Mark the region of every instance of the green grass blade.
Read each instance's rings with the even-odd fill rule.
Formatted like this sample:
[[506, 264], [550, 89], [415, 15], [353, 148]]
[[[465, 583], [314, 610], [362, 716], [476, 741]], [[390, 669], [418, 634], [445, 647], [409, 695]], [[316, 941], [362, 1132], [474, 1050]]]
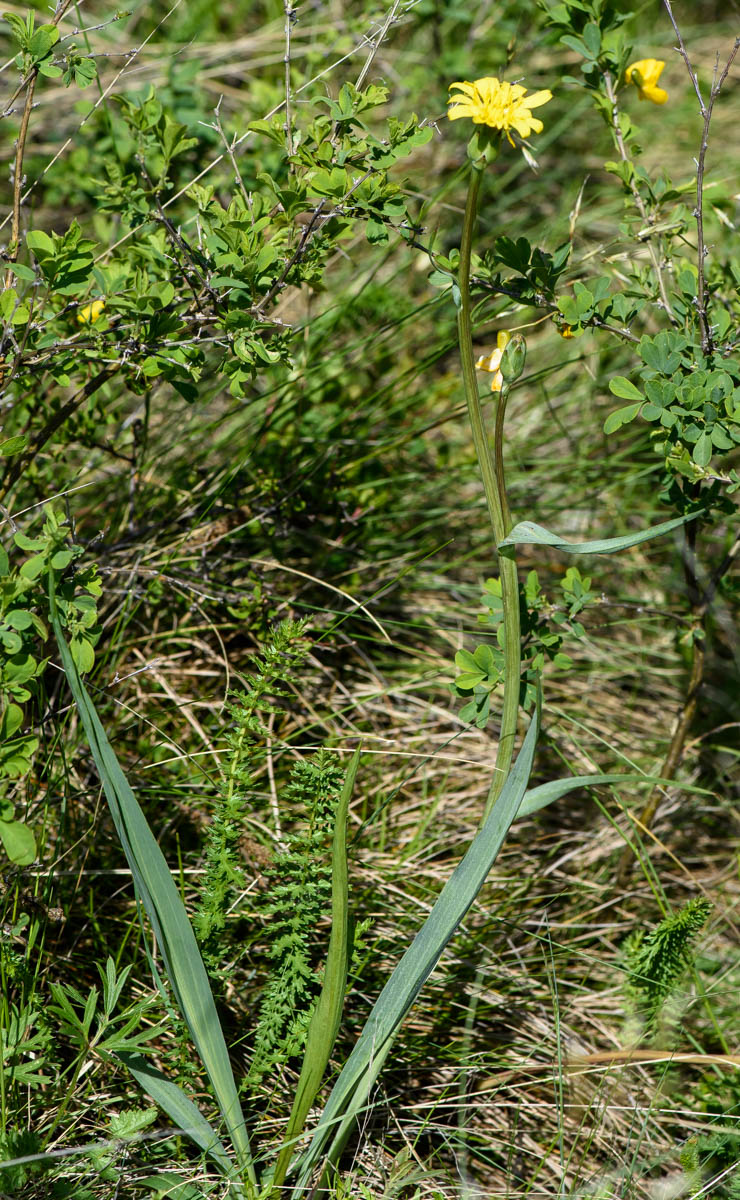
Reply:
[[673, 519], [637, 532], [615, 538], [576, 543], [565, 540], [558, 535], [533, 522], [525, 521], [518, 523], [504, 539], [498, 544], [498, 548], [527, 544], [551, 546], [565, 553], [582, 554], [610, 554], [656, 538], [677, 528], [701, 515], [699, 511], [688, 515]]
[[349, 934], [348, 877], [346, 846], [346, 829], [348, 809], [360, 758], [360, 748], [354, 753], [347, 772], [336, 812], [332, 856], [332, 925], [322, 989], [309, 1025], [303, 1062], [293, 1105], [286, 1129], [285, 1142], [277, 1161], [272, 1182], [273, 1188], [278, 1188], [284, 1180], [295, 1142], [303, 1130], [306, 1118], [317, 1094], [336, 1039], [343, 1009], [350, 955]]
[[62, 662], [107, 798], [114, 823], [131, 870], [137, 891], [147, 912], [161, 952], [170, 985], [213, 1089], [236, 1153], [239, 1165], [256, 1189], [256, 1179], [248, 1137], [228, 1054], [208, 978], [190, 922], [169, 868], [108, 740], [91, 699], [85, 688], [66, 642], [56, 608], [52, 579], [49, 585], [52, 622]]
[[141, 1177], [137, 1181], [137, 1186], [144, 1188], [149, 1188], [152, 1194], [156, 1194], [157, 1200], [205, 1200], [205, 1193], [176, 1172], [162, 1171], [154, 1175]]
[[[213, 1128], [200, 1111], [177, 1084], [167, 1079], [158, 1068], [138, 1054], [122, 1051], [117, 1055], [142, 1088], [190, 1139], [216, 1162], [222, 1172], [230, 1181], [233, 1189], [239, 1187], [239, 1180], [234, 1164]], [[236, 1195], [244, 1195], [240, 1187]]]
[[531, 770], [539, 731], [540, 707], [539, 703], [515, 764], [493, 809], [440, 894], [429, 916], [390, 977], [372, 1010], [360, 1036], [333, 1089], [309, 1147], [297, 1163], [298, 1177], [291, 1195], [296, 1200], [304, 1195], [314, 1170], [328, 1149], [327, 1162], [335, 1161], [349, 1135], [357, 1116], [365, 1106], [396, 1034], [423, 986], [483, 885], [522, 801]]

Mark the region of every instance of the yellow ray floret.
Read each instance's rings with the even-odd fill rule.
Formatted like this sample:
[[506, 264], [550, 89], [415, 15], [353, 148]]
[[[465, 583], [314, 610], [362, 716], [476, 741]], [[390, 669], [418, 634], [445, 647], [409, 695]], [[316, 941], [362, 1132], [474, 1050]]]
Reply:
[[528, 94], [523, 86], [502, 81], [494, 77], [485, 77], [472, 82], [464, 81], [452, 83], [449, 90], [458, 89], [460, 94], [451, 96], [448, 101], [448, 118], [453, 121], [464, 117], [471, 118], [475, 124], [484, 124], [505, 133], [512, 144], [511, 129], [525, 139], [533, 132], [540, 133], [544, 125], [537, 117], [533, 117], [531, 110], [548, 102], [553, 94], [547, 89]]
[[499, 392], [503, 389], [504, 380], [500, 370], [500, 366], [504, 351], [510, 339], [509, 332], [502, 331], [497, 334], [497, 348], [488, 355], [480, 356], [476, 363], [476, 368], [492, 374], [491, 392]]
[[650, 58], [634, 62], [625, 70], [625, 78], [628, 83], [633, 83], [638, 89], [640, 100], [647, 100], [660, 105], [665, 103], [668, 98], [668, 93], [662, 88], [656, 85], [665, 65], [665, 61]]

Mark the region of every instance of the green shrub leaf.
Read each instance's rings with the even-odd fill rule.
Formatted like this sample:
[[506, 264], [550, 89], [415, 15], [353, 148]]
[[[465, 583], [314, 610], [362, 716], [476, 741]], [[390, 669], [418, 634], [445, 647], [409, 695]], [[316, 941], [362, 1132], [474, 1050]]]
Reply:
[[607, 417], [604, 423], [604, 431], [607, 435], [613, 433], [624, 425], [630, 423], [640, 410], [640, 403], [635, 403], [616, 410]]
[[634, 384], [627, 377], [617, 376], [610, 380], [609, 384], [609, 388], [612, 393], [618, 397], [630, 400], [642, 401], [644, 398], [642, 394]]

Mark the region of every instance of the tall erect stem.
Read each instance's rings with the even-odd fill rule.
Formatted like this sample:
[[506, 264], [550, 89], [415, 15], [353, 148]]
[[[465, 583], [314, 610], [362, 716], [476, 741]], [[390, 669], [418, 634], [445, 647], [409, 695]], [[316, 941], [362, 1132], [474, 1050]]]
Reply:
[[489, 814], [501, 791], [511, 766], [516, 736], [521, 670], [521, 640], [517, 570], [515, 560], [499, 552], [498, 545], [511, 529], [502, 470], [502, 440], [505, 391], [500, 394], [493, 454], [486, 434], [476, 378], [472, 336], [470, 284], [470, 262], [483, 170], [472, 166], [460, 248], [458, 332], [464, 387], [474, 445], [480, 468], [494, 539], [502, 591], [504, 643], [504, 689], [499, 743], [494, 776], [485, 806], [484, 819]]

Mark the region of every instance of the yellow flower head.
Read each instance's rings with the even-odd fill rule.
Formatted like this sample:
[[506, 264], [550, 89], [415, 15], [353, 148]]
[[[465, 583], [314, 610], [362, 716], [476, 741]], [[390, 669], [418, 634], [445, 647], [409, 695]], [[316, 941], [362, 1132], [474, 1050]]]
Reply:
[[625, 80], [629, 83], [633, 83], [638, 89], [640, 100], [647, 100], [660, 105], [665, 103], [668, 98], [668, 94], [664, 89], [657, 86], [658, 80], [665, 66], [665, 61], [649, 58], [634, 62], [626, 69]]
[[105, 307], [105, 300], [98, 299], [82, 307], [77, 314], [77, 320], [79, 324], [83, 324], [94, 323], [98, 318]]
[[500, 367], [501, 361], [505, 349], [510, 339], [510, 334], [504, 330], [497, 334], [497, 347], [489, 355], [479, 357], [476, 363], [477, 369], [492, 373], [491, 392], [501, 392], [504, 382]]
[[517, 84], [513, 85], [493, 77], [485, 77], [471, 82], [464, 81], [452, 83], [449, 90], [458, 89], [461, 94], [449, 97], [448, 119], [453, 120], [465, 117], [471, 118], [475, 124], [483, 124], [506, 133], [508, 140], [514, 145], [510, 133], [512, 129], [523, 138], [527, 138], [531, 132], [541, 132], [544, 124], [537, 118], [532, 116], [531, 110], [550, 101], [553, 94], [547, 89], [527, 95], [526, 88]]

